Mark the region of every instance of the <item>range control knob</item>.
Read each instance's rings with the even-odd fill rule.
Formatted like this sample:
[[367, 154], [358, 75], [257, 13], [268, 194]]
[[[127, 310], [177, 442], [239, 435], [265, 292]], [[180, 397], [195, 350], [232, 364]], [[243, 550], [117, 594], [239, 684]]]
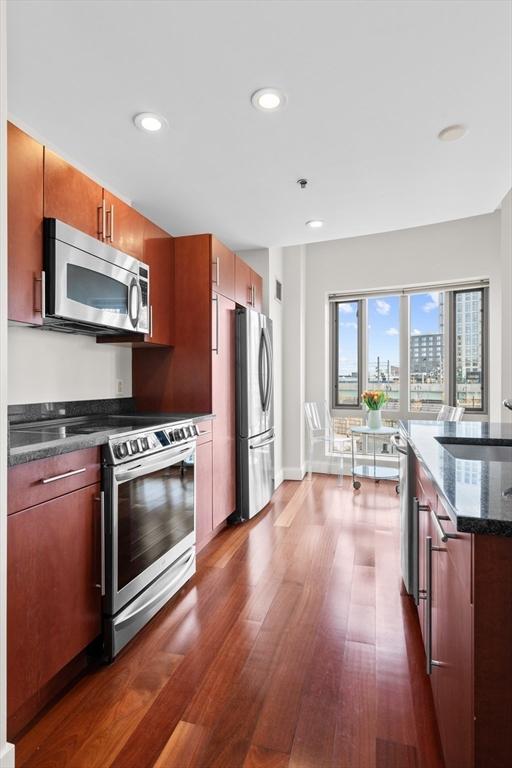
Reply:
[[141, 450], [149, 450], [150, 447], [148, 437], [144, 437], [140, 439], [141, 446]]
[[139, 452], [139, 444], [137, 439], [134, 439], [130, 442], [132, 453], [135, 454]]
[[114, 454], [117, 458], [121, 459], [125, 457], [126, 456], [128, 451], [126, 443], [119, 443], [114, 446]]

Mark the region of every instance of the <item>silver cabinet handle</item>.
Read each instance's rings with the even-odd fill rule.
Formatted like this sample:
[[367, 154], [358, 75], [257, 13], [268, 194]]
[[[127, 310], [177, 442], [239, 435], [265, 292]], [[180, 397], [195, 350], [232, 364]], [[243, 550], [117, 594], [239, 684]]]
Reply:
[[408, 453], [407, 447], [404, 447], [400, 441], [398, 435], [395, 434], [391, 436], [391, 442], [395, 448], [400, 454], [407, 455]]
[[105, 596], [105, 523], [105, 504], [104, 500], [105, 494], [101, 490], [100, 497], [96, 497], [95, 501], [100, 501], [101, 508], [100, 515], [100, 525], [101, 547], [101, 583], [94, 585], [101, 590], [101, 595]]
[[446, 517], [442, 517], [437, 515], [434, 510], [431, 510], [431, 516], [434, 523], [438, 531], [441, 541], [445, 542], [449, 539], [454, 539], [458, 538], [457, 534], [447, 533], [442, 526], [441, 519], [450, 519]]
[[106, 229], [106, 206], [105, 199], [103, 198], [101, 206], [98, 207], [98, 237], [101, 241], [105, 241]]
[[252, 307], [252, 285], [249, 285], [248, 288], [248, 302]]
[[108, 229], [108, 235], [104, 238], [108, 240], [112, 243], [114, 239], [114, 215], [115, 205], [111, 204], [110, 210], [107, 213], [109, 226]]
[[437, 661], [432, 658], [432, 555], [433, 551], [446, 552], [445, 548], [432, 545], [432, 536], [427, 536], [425, 540], [426, 576], [426, 587], [425, 591], [426, 609], [426, 635], [425, 642], [426, 664], [426, 673], [431, 676], [433, 666], [442, 666], [441, 662]]
[[[45, 271], [43, 270], [39, 278], [34, 276], [34, 295], [33, 308], [35, 312], [40, 312], [43, 320], [45, 317], [45, 303], [46, 299], [45, 282]], [[36, 306], [36, 297], [39, 292], [35, 289], [36, 284], [40, 284], [40, 302], [39, 306]]]
[[220, 261], [219, 256], [217, 256], [214, 263], [216, 270], [215, 280], [213, 280], [214, 284], [218, 286], [219, 286], [220, 282]]
[[59, 475], [41, 479], [41, 484], [46, 484], [61, 480], [66, 478], [80, 474], [86, 472], [86, 467], [70, 471]]
[[149, 334], [150, 338], [152, 337], [153, 333], [153, 309], [152, 305], [150, 305], [150, 309], [149, 326]]
[[251, 303], [254, 308], [255, 306], [255, 287], [253, 283], [251, 286]]
[[212, 430], [210, 430], [206, 431], [198, 432], [198, 437], [201, 437], [207, 435], [212, 434]]
[[432, 675], [432, 537], [427, 536], [425, 540], [426, 583], [425, 593], [426, 605], [426, 633], [425, 642], [426, 664], [426, 674]]
[[215, 345], [212, 349], [212, 352], [215, 352], [218, 356], [219, 352], [219, 301], [218, 296], [213, 296], [211, 301], [215, 302], [216, 312], [215, 316], [216, 318]]

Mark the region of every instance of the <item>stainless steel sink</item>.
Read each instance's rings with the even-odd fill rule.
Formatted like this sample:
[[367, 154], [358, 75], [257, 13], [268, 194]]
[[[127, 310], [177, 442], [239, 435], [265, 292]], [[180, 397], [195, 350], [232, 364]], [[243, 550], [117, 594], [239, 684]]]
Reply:
[[479, 461], [512, 462], [512, 445], [493, 445], [482, 443], [473, 443], [451, 442], [444, 439], [436, 438], [441, 445], [456, 459]]

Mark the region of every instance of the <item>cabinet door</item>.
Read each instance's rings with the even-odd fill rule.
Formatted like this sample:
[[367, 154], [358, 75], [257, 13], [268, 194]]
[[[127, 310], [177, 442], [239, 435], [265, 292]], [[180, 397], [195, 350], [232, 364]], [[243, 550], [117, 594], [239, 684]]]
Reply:
[[99, 557], [100, 547], [100, 508], [99, 501], [100, 483], [81, 489], [9, 516], [7, 526], [8, 548], [8, 641], [8, 711], [10, 717], [58, 672], [101, 633], [101, 594], [96, 585], [100, 579]]
[[244, 307], [249, 305], [251, 300], [251, 270], [248, 264], [244, 261], [239, 256], [235, 256], [235, 299], [236, 303]]
[[212, 286], [214, 291], [230, 299], [235, 300], [235, 254], [231, 251], [212, 235], [211, 240], [212, 276]]
[[9, 122], [7, 127], [8, 205], [8, 316], [10, 320], [38, 325], [42, 324], [41, 305], [41, 273], [43, 266], [43, 146]]
[[101, 214], [103, 192], [102, 187], [51, 151], [45, 148], [44, 153], [44, 216], [58, 219], [93, 237], [102, 237], [102, 218]]
[[235, 303], [218, 293], [213, 298], [213, 331], [214, 339], [212, 357], [212, 410], [216, 417], [213, 421], [213, 525], [215, 527], [225, 520], [235, 509], [235, 341]]
[[143, 261], [149, 265], [150, 271], [150, 333], [146, 339], [150, 343], [169, 346], [173, 343], [173, 312], [174, 308], [173, 293], [173, 238], [167, 233], [146, 219], [144, 225], [144, 240]]
[[196, 542], [198, 552], [206, 542], [213, 529], [213, 486], [212, 482], [213, 474], [213, 459], [212, 442], [210, 441], [197, 444], [196, 453]]
[[105, 241], [121, 251], [142, 260], [145, 223], [145, 218], [133, 208], [106, 190], [103, 190], [106, 212]]
[[461, 574], [456, 566], [460, 553], [453, 557], [450, 550], [466, 544], [463, 540], [451, 539], [443, 543], [433, 530], [433, 543], [440, 549], [433, 552], [433, 586], [432, 652], [435, 663], [432, 670], [432, 689], [446, 768], [459, 768], [473, 765], [473, 744], [474, 722], [472, 641], [473, 634], [472, 608], [468, 592], [468, 585], [461, 580]]
[[251, 299], [253, 308], [260, 313], [262, 311], [263, 297], [263, 281], [261, 276], [257, 273], [251, 270], [251, 275], [252, 297]]

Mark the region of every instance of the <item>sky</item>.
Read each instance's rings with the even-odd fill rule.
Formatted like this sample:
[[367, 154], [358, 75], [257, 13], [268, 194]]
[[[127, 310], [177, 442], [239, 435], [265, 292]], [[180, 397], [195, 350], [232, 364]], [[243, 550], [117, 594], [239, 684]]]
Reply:
[[[386, 297], [368, 299], [368, 344], [370, 364], [374, 364], [379, 356], [381, 362], [389, 360], [392, 365], [399, 365], [399, 296], [384, 296]], [[342, 373], [350, 373], [357, 370], [357, 302], [346, 302], [339, 305], [339, 353], [340, 369]], [[411, 294], [410, 301], [410, 312], [411, 334], [439, 332], [439, 293]]]

